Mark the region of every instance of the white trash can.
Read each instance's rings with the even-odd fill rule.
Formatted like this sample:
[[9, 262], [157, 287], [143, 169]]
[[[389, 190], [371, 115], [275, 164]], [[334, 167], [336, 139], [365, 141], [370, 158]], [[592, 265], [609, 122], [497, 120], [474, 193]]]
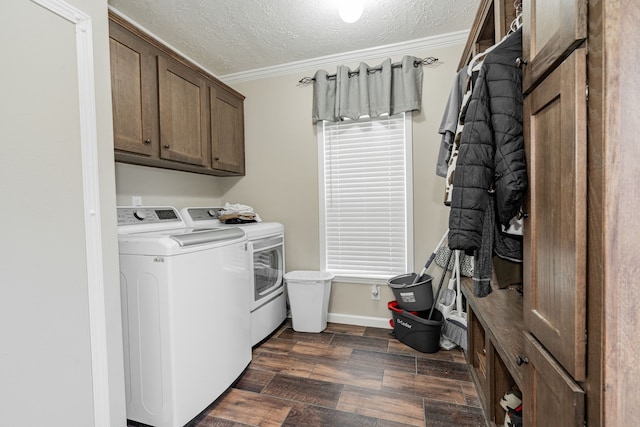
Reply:
[[327, 325], [327, 320], [328, 308], [331, 286], [331, 282], [334, 276], [332, 273], [319, 271], [292, 271], [285, 274], [285, 278], [290, 305], [293, 327], [294, 331], [318, 333], [323, 331]]

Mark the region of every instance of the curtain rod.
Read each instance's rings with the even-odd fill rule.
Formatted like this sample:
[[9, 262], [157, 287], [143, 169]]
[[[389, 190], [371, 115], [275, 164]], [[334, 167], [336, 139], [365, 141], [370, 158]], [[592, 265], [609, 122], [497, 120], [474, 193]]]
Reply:
[[[438, 61], [438, 58], [432, 57], [427, 57], [420, 60], [414, 61], [414, 67], [426, 65], [431, 65]], [[304, 77], [298, 81], [300, 86], [305, 86], [311, 84], [315, 79], [311, 77]], [[373, 73], [377, 71], [381, 71], [383, 67], [380, 66], [376, 67], [368, 68], [367, 71], [369, 73]], [[349, 78], [355, 75], [359, 75], [359, 69], [358, 71], [349, 72]], [[402, 66], [402, 62], [392, 64], [392, 68], [397, 68]], [[336, 79], [336, 74], [327, 75], [327, 79]]]

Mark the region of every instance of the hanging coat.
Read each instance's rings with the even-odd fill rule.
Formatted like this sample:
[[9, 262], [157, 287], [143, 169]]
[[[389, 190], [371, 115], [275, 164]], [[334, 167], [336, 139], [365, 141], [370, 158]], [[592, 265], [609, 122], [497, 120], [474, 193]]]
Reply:
[[486, 209], [490, 207], [489, 192], [495, 192], [495, 214], [497, 222], [507, 225], [521, 207], [527, 186], [523, 131], [521, 70], [516, 66], [516, 59], [522, 55], [522, 34], [520, 29], [505, 39], [485, 57], [467, 110], [455, 172], [449, 221], [449, 245], [450, 249], [475, 250], [481, 246], [484, 214]]

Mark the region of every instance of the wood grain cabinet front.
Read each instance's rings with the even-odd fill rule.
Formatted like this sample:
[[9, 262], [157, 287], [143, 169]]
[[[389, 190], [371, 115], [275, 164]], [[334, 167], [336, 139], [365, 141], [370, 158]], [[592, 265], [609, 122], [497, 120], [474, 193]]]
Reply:
[[522, 2], [523, 8], [523, 90], [526, 94], [565, 58], [587, 37], [587, 0], [530, 0]]
[[211, 153], [211, 166], [216, 169], [224, 170], [244, 175], [245, 169], [244, 144], [244, 117], [243, 100], [232, 94], [225, 89], [217, 85], [209, 85], [210, 107]]
[[529, 219], [525, 221], [524, 244], [524, 325], [577, 381], [584, 380], [586, 375], [586, 303], [587, 299], [586, 280], [587, 215], [586, 210], [587, 197], [586, 86], [586, 48], [578, 48], [524, 100], [525, 140], [530, 185], [528, 205]]
[[528, 333], [524, 333], [526, 361], [525, 390], [523, 394], [523, 408], [524, 424], [528, 426], [567, 426], [583, 427], [585, 418], [585, 394], [583, 390], [534, 337]]
[[115, 159], [119, 162], [219, 176], [236, 176], [245, 174], [243, 96], [116, 14], [110, 11], [109, 16], [113, 118]]
[[158, 60], [159, 106], [160, 122], [160, 158], [200, 166], [207, 164], [209, 150], [207, 129], [209, 120], [207, 112], [206, 83], [200, 76], [183, 65], [159, 55]]
[[154, 100], [157, 96], [156, 59], [152, 48], [146, 43], [114, 23], [110, 22], [110, 39], [112, 102], [114, 133], [114, 145], [116, 150], [139, 155], [150, 156], [157, 150], [158, 140], [158, 135], [154, 122], [154, 118], [157, 114], [157, 106]]

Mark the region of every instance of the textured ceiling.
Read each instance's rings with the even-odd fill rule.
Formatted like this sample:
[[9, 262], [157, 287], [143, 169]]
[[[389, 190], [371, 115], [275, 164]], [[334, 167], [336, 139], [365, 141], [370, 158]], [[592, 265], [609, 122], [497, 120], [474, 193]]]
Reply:
[[216, 75], [221, 76], [337, 54], [405, 42], [469, 29], [480, 0], [365, 0], [364, 12], [359, 21], [351, 24], [344, 23], [339, 17], [337, 9], [340, 0], [109, 0], [109, 5], [117, 12], [143, 27]]

